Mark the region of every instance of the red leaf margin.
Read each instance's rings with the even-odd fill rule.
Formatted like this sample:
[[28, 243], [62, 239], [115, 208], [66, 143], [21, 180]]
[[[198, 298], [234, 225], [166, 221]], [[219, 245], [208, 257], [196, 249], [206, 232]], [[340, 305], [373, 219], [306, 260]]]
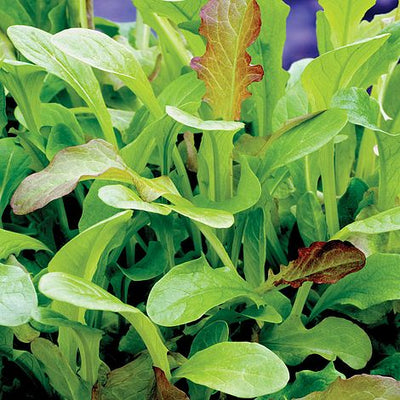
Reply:
[[[262, 81], [264, 74], [262, 65], [251, 65], [251, 57], [246, 50], [257, 38], [261, 29], [261, 13], [260, 8], [256, 0], [246, 0], [246, 13], [241, 17], [242, 24], [248, 20], [243, 46], [234, 65], [234, 60], [229, 60], [227, 52], [218, 30], [222, 24], [227, 23], [233, 28], [229, 16], [244, 0], [210, 0], [200, 11], [201, 23], [199, 31], [201, 35], [207, 39], [206, 51], [203, 56], [192, 58], [191, 67], [197, 72], [198, 78], [204, 81], [206, 85], [206, 94], [204, 98], [213, 108], [215, 118], [222, 118], [226, 120], [240, 120], [241, 106], [243, 100], [251, 96], [248, 87], [251, 83]], [[234, 82], [223, 79], [222, 71], [226, 71], [226, 64], [231, 62], [235, 77]], [[237, 81], [233, 102], [227, 106], [227, 92]], [[227, 60], [221, 60], [218, 56], [218, 46], [221, 54], [225, 55]], [[218, 81], [218, 74], [221, 75]], [[239, 34], [243, 33], [239, 29]]]

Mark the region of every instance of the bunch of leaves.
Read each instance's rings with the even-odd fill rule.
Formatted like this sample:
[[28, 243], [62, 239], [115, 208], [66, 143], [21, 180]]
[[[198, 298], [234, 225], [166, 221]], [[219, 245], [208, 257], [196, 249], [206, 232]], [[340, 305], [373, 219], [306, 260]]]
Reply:
[[231, 397], [264, 399], [327, 398], [371, 396], [393, 399], [399, 396], [398, 372], [400, 345], [397, 337], [383, 338], [382, 330], [397, 332], [400, 296], [399, 113], [400, 8], [369, 22], [360, 21], [374, 0], [319, 0], [323, 9], [317, 13], [318, 58], [296, 61], [287, 73], [281, 66], [288, 6], [282, 0], [134, 1], [139, 16], [133, 25], [92, 18], [91, 1], [20, 1], [0, 2], [0, 126], [2, 133], [0, 140], [0, 349], [1, 395], [28, 396], [28, 390], [41, 397], [71, 399], [180, 399], [205, 400]]

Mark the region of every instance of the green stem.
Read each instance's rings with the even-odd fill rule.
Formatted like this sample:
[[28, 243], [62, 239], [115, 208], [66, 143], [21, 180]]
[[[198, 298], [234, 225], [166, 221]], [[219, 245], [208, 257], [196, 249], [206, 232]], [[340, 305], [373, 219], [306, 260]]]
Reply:
[[151, 31], [149, 26], [145, 24], [144, 23], [143, 18], [140, 12], [137, 12], [136, 23], [136, 47], [140, 50], [144, 50], [148, 48], [149, 46], [150, 35]]
[[306, 282], [298, 289], [295, 301], [289, 317], [296, 318], [301, 318], [302, 313], [306, 302], [310, 291], [312, 286], [312, 282]]
[[69, 227], [68, 219], [67, 216], [64, 204], [62, 198], [55, 200], [55, 203], [58, 214], [59, 222], [61, 230], [67, 238], [69, 240], [73, 238], [74, 236]]
[[196, 225], [208, 241], [224, 265], [228, 267], [238, 275], [238, 273], [233, 263], [221, 242], [215, 234], [212, 229], [207, 226], [197, 222], [195, 222]]
[[320, 164], [325, 206], [326, 218], [329, 237], [333, 236], [339, 229], [339, 221], [336, 197], [336, 183], [335, 178], [334, 155], [334, 143], [332, 142], [323, 147], [320, 154]]

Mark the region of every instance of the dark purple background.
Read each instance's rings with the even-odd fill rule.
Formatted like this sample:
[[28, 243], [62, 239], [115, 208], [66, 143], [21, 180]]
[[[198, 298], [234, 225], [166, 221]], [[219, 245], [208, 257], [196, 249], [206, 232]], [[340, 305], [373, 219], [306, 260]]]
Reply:
[[[319, 8], [317, 0], [286, 0], [284, 1], [292, 7], [288, 20], [287, 31], [287, 40], [284, 52], [284, 67], [287, 68], [296, 60], [307, 57], [315, 57], [317, 54], [317, 49], [315, 33], [315, 13]], [[132, 4], [131, 0], [94, 0], [94, 5], [95, 15], [113, 20], [114, 21], [123, 22], [134, 21], [136, 14], [135, 9]], [[387, 12], [394, 8], [398, 4], [398, 0], [377, 0], [377, 5], [367, 13], [367, 18], [371, 18], [374, 14]]]

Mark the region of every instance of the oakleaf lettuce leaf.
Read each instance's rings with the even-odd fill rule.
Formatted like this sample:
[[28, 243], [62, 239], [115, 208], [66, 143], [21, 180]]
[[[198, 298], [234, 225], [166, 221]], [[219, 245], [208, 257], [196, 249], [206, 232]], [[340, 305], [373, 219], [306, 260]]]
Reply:
[[240, 119], [241, 104], [243, 100], [251, 95], [247, 88], [250, 83], [260, 81], [263, 77], [263, 68], [259, 65], [250, 65], [251, 58], [246, 49], [252, 44], [260, 33], [261, 21], [260, 8], [255, 0], [242, 1], [238, 0], [210, 0], [202, 9], [200, 14], [201, 18], [200, 34], [208, 40], [205, 54], [201, 57], [192, 58], [191, 67], [197, 71], [199, 79], [204, 81], [207, 89], [205, 99], [213, 107], [214, 117], [226, 120]]

